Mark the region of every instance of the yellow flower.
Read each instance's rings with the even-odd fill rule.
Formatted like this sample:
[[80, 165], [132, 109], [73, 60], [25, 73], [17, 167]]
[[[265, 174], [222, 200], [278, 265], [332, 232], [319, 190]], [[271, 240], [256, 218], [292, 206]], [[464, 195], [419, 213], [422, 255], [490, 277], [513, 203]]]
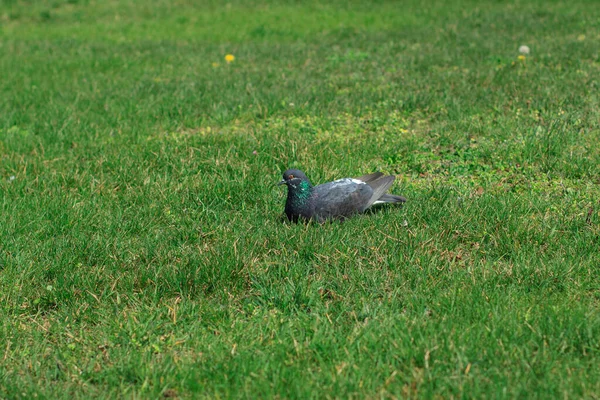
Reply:
[[586, 37], [584, 34], [580, 34], [577, 38], [578, 41], [584, 41]]
[[518, 58], [519, 60], [524, 61], [525, 61], [526, 57], [525, 55], [519, 55]]
[[225, 61], [228, 63], [230, 63], [234, 61], [235, 60], [235, 56], [231, 54], [227, 54], [225, 57]]

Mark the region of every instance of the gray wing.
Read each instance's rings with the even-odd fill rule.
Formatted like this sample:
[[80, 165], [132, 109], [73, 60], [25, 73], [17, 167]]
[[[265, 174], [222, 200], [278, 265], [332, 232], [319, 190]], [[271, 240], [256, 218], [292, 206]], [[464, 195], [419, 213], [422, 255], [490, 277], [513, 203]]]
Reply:
[[321, 221], [332, 218], [345, 217], [353, 214], [362, 212], [366, 209], [373, 194], [373, 189], [367, 184], [358, 180], [349, 178], [339, 180], [316, 186], [313, 190], [313, 198], [314, 216]]
[[375, 181], [384, 176], [384, 174], [380, 172], [374, 172], [376, 173], [367, 174], [360, 177], [354, 179], [362, 181], [366, 183], [371, 183], [369, 182]]

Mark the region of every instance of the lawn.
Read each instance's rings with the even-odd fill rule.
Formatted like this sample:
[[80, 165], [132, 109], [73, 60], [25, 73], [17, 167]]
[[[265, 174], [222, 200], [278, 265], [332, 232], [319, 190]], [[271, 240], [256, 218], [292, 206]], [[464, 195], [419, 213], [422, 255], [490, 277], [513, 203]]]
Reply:
[[[136, 0], [2, 0], [0, 12], [0, 398], [90, 399], [94, 398], [598, 398], [600, 386], [600, 10], [596, 1], [353, 1], [349, 2]], [[315, 184], [377, 171], [398, 175], [391, 192], [408, 197], [405, 207], [384, 207], [341, 223], [292, 224], [281, 221], [286, 189], [275, 185], [289, 167], [303, 169]], [[520, 45], [530, 46], [530, 54], [520, 55]]]

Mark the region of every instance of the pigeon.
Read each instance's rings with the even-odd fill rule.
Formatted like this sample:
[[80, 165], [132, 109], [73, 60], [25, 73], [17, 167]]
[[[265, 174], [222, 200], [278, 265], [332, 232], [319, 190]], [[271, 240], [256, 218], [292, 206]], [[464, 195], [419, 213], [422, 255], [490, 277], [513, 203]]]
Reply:
[[283, 174], [283, 180], [279, 182], [279, 185], [287, 184], [288, 192], [285, 208], [285, 214], [290, 221], [296, 222], [300, 219], [321, 222], [334, 219], [344, 219], [354, 214], [362, 213], [373, 205], [391, 203], [403, 203], [407, 200], [402, 196], [394, 195], [386, 193], [396, 177], [392, 175], [386, 176], [382, 173], [377, 172], [356, 178], [345, 178], [314, 186], [302, 171], [295, 169], [288, 169]]

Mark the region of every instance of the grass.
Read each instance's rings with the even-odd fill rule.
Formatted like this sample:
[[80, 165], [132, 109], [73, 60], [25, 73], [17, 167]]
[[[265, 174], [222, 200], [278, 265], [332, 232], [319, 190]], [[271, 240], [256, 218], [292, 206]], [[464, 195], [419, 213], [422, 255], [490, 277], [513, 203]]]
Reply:
[[[414, 398], [596, 398], [600, 390], [600, 186], [600, 57], [600, 10], [593, 1], [430, 2], [288, 2], [84, 1], [5, 1], [0, 4], [0, 161], [0, 397], [7, 398], [215, 398], [403, 397]], [[285, 190], [273, 186], [287, 167], [300, 167], [317, 183], [379, 170], [399, 176], [393, 190], [410, 199], [404, 208], [389, 207], [341, 223], [297, 225], [281, 223]], [[521, 61], [517, 49], [525, 43], [532, 53]], [[227, 53], [236, 57], [233, 63], [223, 61]]]

